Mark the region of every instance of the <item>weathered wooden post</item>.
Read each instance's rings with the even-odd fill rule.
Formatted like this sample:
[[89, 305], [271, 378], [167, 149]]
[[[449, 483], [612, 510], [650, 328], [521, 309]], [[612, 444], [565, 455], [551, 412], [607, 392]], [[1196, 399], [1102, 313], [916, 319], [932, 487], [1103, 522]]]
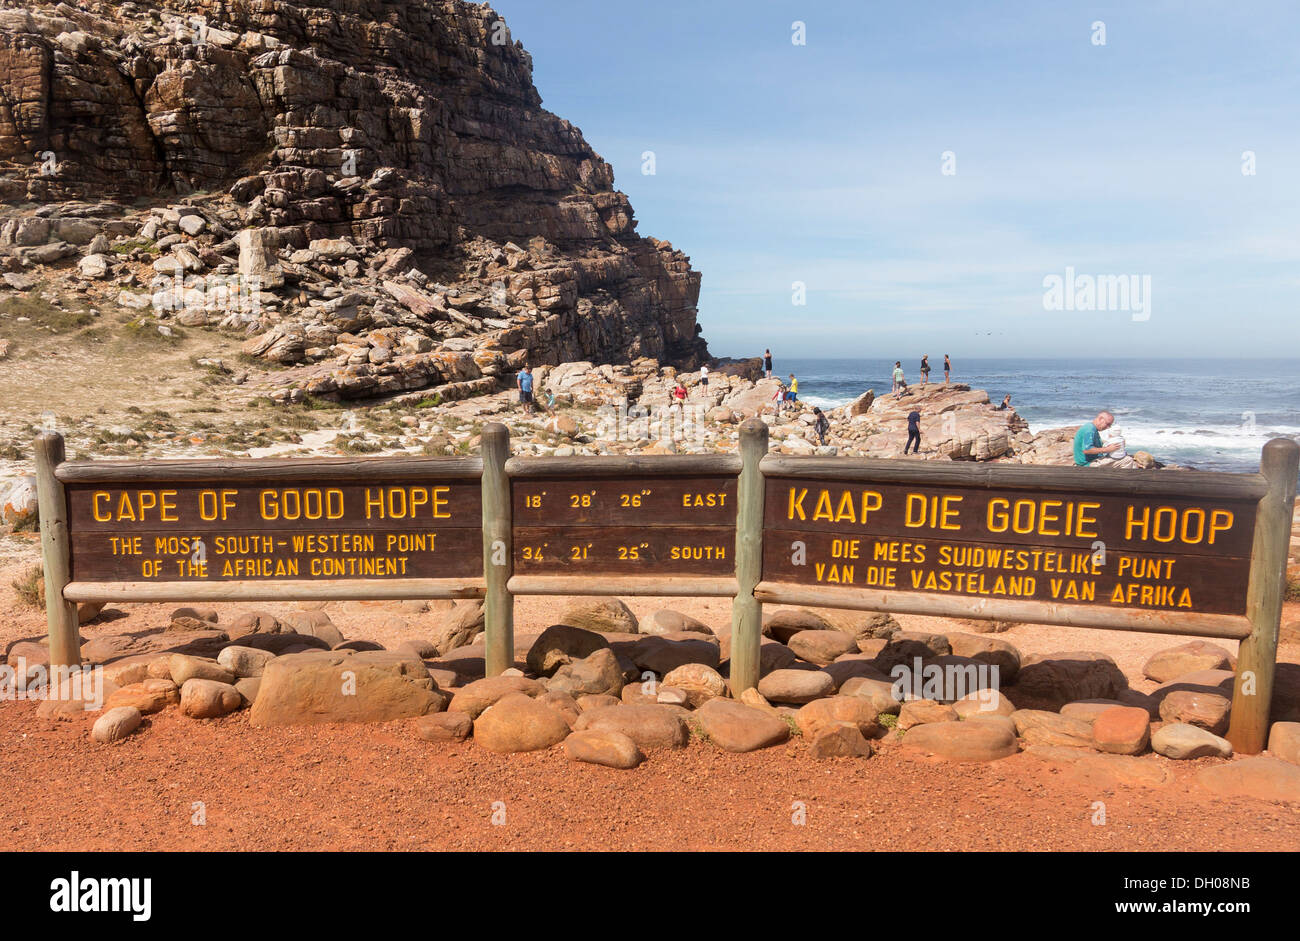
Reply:
[[81, 665], [79, 625], [77, 605], [65, 599], [63, 590], [70, 580], [70, 545], [65, 488], [55, 475], [56, 468], [65, 460], [65, 444], [62, 435], [47, 431], [38, 436], [35, 443], [36, 469], [50, 661], [51, 667], [77, 667]]
[[764, 498], [764, 481], [759, 465], [768, 450], [768, 426], [758, 418], [751, 418], [741, 424], [739, 447], [742, 464], [738, 482], [735, 560], [737, 591], [732, 608], [730, 682], [733, 697], [758, 685], [759, 676], [762, 616], [762, 604], [754, 597], [754, 590], [761, 578]]
[[1256, 754], [1265, 748], [1269, 730], [1269, 714], [1274, 682], [1279, 629], [1286, 582], [1286, 568], [1300, 460], [1300, 444], [1292, 440], [1279, 438], [1268, 442], [1261, 451], [1261, 473], [1268, 481], [1268, 493], [1259, 501], [1252, 551], [1246, 614], [1252, 626], [1252, 634], [1240, 643], [1228, 739], [1237, 753]]
[[512, 571], [513, 550], [511, 542], [512, 514], [510, 481], [505, 469], [510, 450], [508, 429], [501, 423], [491, 423], [484, 426], [481, 434], [482, 474], [483, 554], [486, 587], [485, 602], [485, 659], [487, 676], [498, 675], [514, 664], [513, 598], [507, 587]]

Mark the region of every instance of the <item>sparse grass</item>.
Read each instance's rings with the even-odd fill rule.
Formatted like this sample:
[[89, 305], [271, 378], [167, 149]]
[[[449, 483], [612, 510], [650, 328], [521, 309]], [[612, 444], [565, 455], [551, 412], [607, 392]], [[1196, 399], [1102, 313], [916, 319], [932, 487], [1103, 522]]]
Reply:
[[360, 454], [373, 453], [383, 450], [383, 444], [369, 441], [361, 436], [351, 437], [339, 434], [332, 442], [332, 446], [345, 453], [351, 453]]
[[112, 246], [111, 251], [120, 255], [130, 255], [137, 251], [143, 251], [154, 255], [161, 254], [155, 243], [155, 240], [138, 238]]
[[10, 584], [22, 602], [34, 607], [44, 607], [44, 593], [43, 570], [41, 565], [35, 565], [25, 571]]
[[[0, 321], [0, 327], [9, 336], [22, 332], [22, 328], [32, 329], [36, 328], [48, 330], [57, 334], [72, 333], [92, 323], [94, 318], [81, 301], [67, 306], [58, 306], [40, 296], [42, 285], [38, 285], [27, 293], [9, 297], [0, 302], [0, 314], [5, 315], [7, 321]], [[15, 322], [17, 318], [26, 318], [29, 322], [20, 324]]]
[[12, 528], [14, 532], [35, 532], [39, 530], [39, 513], [37, 512], [23, 518], [14, 524]]
[[1284, 595], [1284, 599], [1288, 601], [1300, 601], [1300, 577], [1294, 576], [1288, 576], [1286, 582]]
[[0, 446], [0, 459], [6, 460], [17, 461], [23, 460], [26, 456], [26, 452], [18, 446], [10, 443]]
[[310, 410], [340, 410], [345, 407], [342, 403], [308, 394], [306, 394], [300, 404], [303, 409]]
[[417, 409], [421, 409], [436, 408], [442, 404], [441, 396], [436, 393], [417, 401], [413, 407]]
[[794, 716], [783, 714], [781, 717], [789, 727], [791, 736], [796, 737], [802, 736], [802, 730], [800, 729]]
[[887, 729], [896, 728], [898, 721], [898, 716], [892, 713], [881, 712], [878, 716], [877, 720], [880, 725]]
[[698, 720], [692, 719], [688, 721], [688, 726], [691, 737], [705, 743], [712, 743], [712, 740]]

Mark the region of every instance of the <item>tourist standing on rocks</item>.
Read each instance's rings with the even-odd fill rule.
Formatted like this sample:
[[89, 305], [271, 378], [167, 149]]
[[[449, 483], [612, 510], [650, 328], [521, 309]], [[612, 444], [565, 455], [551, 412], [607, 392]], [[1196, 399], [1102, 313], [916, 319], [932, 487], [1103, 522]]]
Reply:
[[702, 393], [707, 394], [709, 382], [709, 372], [707, 364], [702, 364], [700, 370], [700, 384], [702, 388]]
[[820, 445], [825, 446], [827, 442], [826, 437], [830, 428], [830, 424], [828, 419], [819, 407], [814, 407], [813, 412], [815, 417], [814, 426], [814, 430], [818, 436]]
[[794, 374], [792, 372], [789, 376], [790, 380], [788, 400], [792, 403], [797, 402], [798, 382]]
[[928, 378], [931, 372], [931, 368], [928, 362], [928, 355], [923, 355], [920, 366], [921, 380], [922, 388], [928, 384]]
[[921, 434], [919, 424], [921, 417], [920, 411], [914, 409], [908, 416], [908, 436], [904, 451], [905, 456], [911, 447], [914, 454], [919, 454], [919, 449], [921, 441]]
[[531, 415], [533, 411], [533, 378], [530, 366], [525, 366], [517, 376], [517, 386], [519, 390], [519, 401], [524, 407], [525, 414]]
[[785, 385], [779, 380], [777, 380], [777, 388], [772, 398], [774, 413], [779, 419], [787, 396], [787, 391]]
[[1011, 394], [1007, 393], [1002, 402], [997, 406], [995, 410], [1000, 411], [1008, 410], [1010, 407]]
[[901, 361], [896, 361], [892, 376], [893, 380], [892, 391], [896, 398], [901, 398], [902, 393], [905, 388], [905, 377], [904, 372], [901, 366]]
[[944, 382], [946, 386], [949, 383], [951, 367], [951, 362], [948, 354], [944, 354], [944, 375], [945, 377]]
[[1101, 411], [1093, 421], [1080, 426], [1075, 435], [1073, 445], [1074, 463], [1078, 466], [1104, 466], [1116, 462], [1108, 456], [1122, 447], [1122, 442], [1104, 446], [1100, 433], [1110, 427], [1114, 421], [1114, 415], [1108, 411]]
[[766, 349], [763, 359], [765, 374], [765, 378], [772, 378], [773, 364], [770, 349]]
[[680, 405], [684, 403], [687, 398], [688, 393], [680, 378], [678, 378], [672, 393], [673, 404]]

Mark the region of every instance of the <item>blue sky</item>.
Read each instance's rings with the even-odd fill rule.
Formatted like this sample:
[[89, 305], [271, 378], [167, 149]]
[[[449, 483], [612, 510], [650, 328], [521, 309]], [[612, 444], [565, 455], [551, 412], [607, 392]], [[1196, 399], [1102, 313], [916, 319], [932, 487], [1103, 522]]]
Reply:
[[[902, 358], [961, 356], [1300, 356], [1300, 71], [1296, 64], [1300, 6], [1294, 3], [862, 2], [498, 0], [493, 5], [534, 58], [534, 79], [546, 108], [572, 122], [615, 170], [616, 186], [630, 196], [642, 234], [669, 239], [703, 274], [699, 319], [715, 355], [753, 355], [768, 345], [785, 355]], [[1045, 276], [1149, 275], [1149, 319], [1121, 310], [1044, 310]], [[794, 21], [806, 23], [806, 46], [791, 43]], [[1255, 175], [1243, 175], [1243, 151], [1255, 152]], [[792, 284], [806, 285], [806, 304], [792, 304]], [[643, 152], [654, 151], [655, 174], [642, 174]], [[955, 154], [955, 174], [941, 173], [945, 151]], [[1094, 45], [1094, 22], [1104, 22], [1105, 45]]]

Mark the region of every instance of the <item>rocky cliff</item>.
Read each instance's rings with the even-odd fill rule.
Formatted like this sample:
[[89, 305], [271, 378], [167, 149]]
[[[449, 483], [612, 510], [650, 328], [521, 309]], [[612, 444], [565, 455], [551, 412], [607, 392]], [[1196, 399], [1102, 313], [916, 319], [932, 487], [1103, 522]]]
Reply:
[[[0, 226], [0, 259], [15, 290], [65, 270], [94, 301], [116, 301], [163, 321], [241, 330], [252, 335], [247, 352], [294, 368], [292, 388], [352, 398], [427, 386], [484, 387], [524, 362], [622, 362], [647, 356], [690, 369], [708, 355], [695, 320], [700, 277], [669, 243], [638, 236], [628, 198], [613, 188], [613, 171], [568, 122], [544, 110], [531, 80], [531, 58], [491, 8], [454, 0], [176, 0], [142, 3], [28, 3], [0, 0], [0, 197], [10, 208]], [[233, 298], [213, 303], [214, 283]]]

